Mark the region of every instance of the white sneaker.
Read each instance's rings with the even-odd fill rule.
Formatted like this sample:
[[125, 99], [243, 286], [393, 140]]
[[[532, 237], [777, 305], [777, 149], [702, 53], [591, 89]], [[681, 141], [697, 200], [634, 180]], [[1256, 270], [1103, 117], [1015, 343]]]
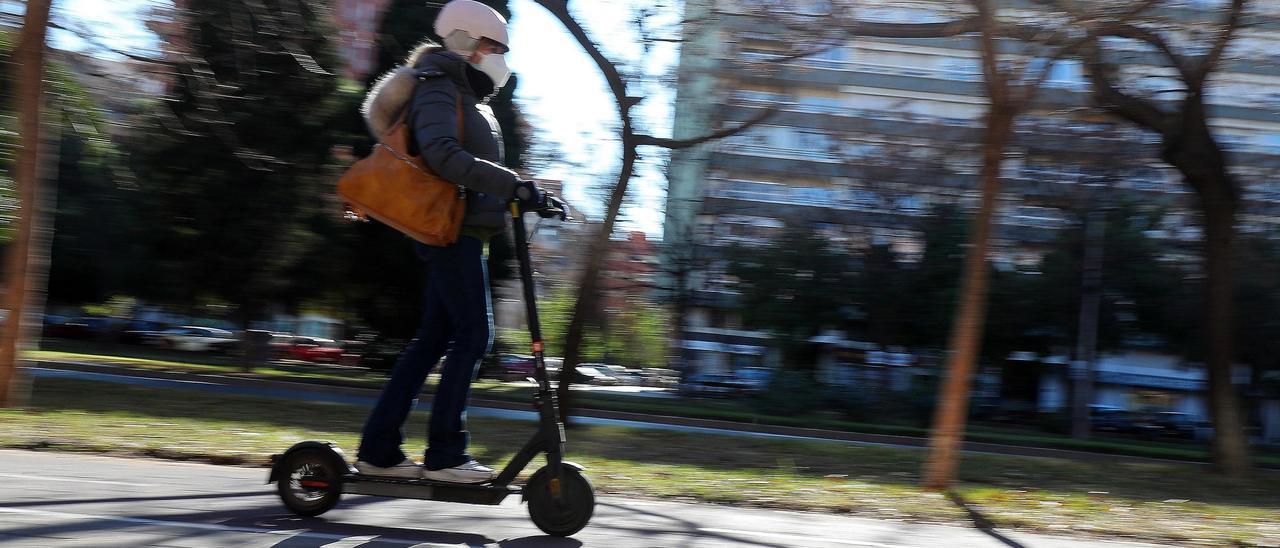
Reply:
[[422, 467], [411, 459], [407, 458], [399, 464], [389, 467], [381, 467], [373, 465], [364, 461], [357, 461], [354, 466], [360, 474], [371, 476], [399, 478], [406, 479], [417, 479], [421, 477], [422, 471]]
[[423, 469], [422, 478], [439, 481], [457, 483], [483, 483], [495, 478], [494, 470], [480, 464], [475, 459], [461, 465], [450, 468], [435, 470]]

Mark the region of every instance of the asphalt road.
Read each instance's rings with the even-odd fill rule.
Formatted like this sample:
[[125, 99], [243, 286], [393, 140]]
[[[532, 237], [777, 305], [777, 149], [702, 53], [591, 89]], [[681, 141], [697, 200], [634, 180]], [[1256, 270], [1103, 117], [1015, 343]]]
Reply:
[[286, 512], [265, 480], [267, 471], [262, 469], [0, 449], [0, 546], [41, 547], [242, 547], [335, 548], [399, 546], [448, 547], [598, 547], [619, 548], [755, 546], [773, 548], [850, 547], [879, 548], [1023, 546], [1041, 548], [1151, 546], [1062, 539], [1054, 537], [837, 516], [600, 496], [592, 524], [572, 538], [544, 537], [531, 523], [515, 497], [496, 507], [348, 496], [333, 510], [318, 518], [299, 518]]

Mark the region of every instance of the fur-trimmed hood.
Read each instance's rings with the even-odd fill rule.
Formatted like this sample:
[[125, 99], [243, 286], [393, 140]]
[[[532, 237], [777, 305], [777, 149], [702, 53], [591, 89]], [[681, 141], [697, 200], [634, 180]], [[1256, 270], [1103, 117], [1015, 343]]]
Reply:
[[365, 97], [361, 110], [362, 114], [373, 137], [379, 137], [394, 124], [413, 94], [419, 70], [417, 66], [426, 55], [439, 51], [444, 51], [443, 47], [433, 42], [427, 41], [416, 47], [407, 58], [405, 63], [379, 77]]

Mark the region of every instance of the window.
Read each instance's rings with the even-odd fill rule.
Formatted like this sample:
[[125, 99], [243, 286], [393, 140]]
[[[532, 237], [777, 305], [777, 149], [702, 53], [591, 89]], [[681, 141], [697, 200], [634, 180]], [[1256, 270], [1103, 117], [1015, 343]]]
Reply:
[[801, 150], [810, 151], [824, 151], [830, 148], [831, 142], [831, 138], [824, 133], [809, 131], [799, 131], [797, 134], [796, 144]]
[[1085, 83], [1080, 61], [1072, 59], [1063, 59], [1055, 62], [1050, 69], [1047, 79], [1046, 85], [1053, 87], [1058, 87], [1074, 89], [1078, 89], [1083, 88]]
[[844, 154], [853, 158], [867, 158], [881, 155], [883, 150], [882, 145], [865, 143], [850, 142], [844, 144]]
[[844, 67], [848, 62], [848, 50], [837, 44], [827, 44], [825, 45], [819, 45], [807, 46], [808, 49], [821, 49], [817, 52], [798, 59], [798, 63], [808, 66], [822, 67], [839, 69]]
[[852, 110], [845, 106], [842, 98], [834, 97], [808, 96], [803, 96], [798, 99], [797, 104], [797, 110], [808, 112], [829, 113], [844, 113]]
[[979, 60], [971, 58], [947, 58], [941, 64], [941, 70], [949, 77], [957, 80], [966, 81], [975, 81], [980, 80], [982, 76], [982, 72]]

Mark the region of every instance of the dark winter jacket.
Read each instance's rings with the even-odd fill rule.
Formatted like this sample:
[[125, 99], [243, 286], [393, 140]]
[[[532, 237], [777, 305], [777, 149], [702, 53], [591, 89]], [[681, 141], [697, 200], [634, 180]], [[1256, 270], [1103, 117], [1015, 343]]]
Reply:
[[[467, 189], [467, 212], [463, 222], [464, 233], [486, 237], [504, 229], [508, 201], [513, 195], [518, 175], [503, 166], [501, 130], [490, 108], [483, 103], [494, 91], [492, 81], [457, 55], [433, 45], [418, 48], [410, 57], [408, 65], [386, 75], [371, 90], [364, 107], [366, 119], [375, 135], [395, 121], [405, 104], [409, 105], [409, 124], [421, 157], [433, 172]], [[460, 98], [463, 117], [463, 142], [459, 144], [455, 98]]]

